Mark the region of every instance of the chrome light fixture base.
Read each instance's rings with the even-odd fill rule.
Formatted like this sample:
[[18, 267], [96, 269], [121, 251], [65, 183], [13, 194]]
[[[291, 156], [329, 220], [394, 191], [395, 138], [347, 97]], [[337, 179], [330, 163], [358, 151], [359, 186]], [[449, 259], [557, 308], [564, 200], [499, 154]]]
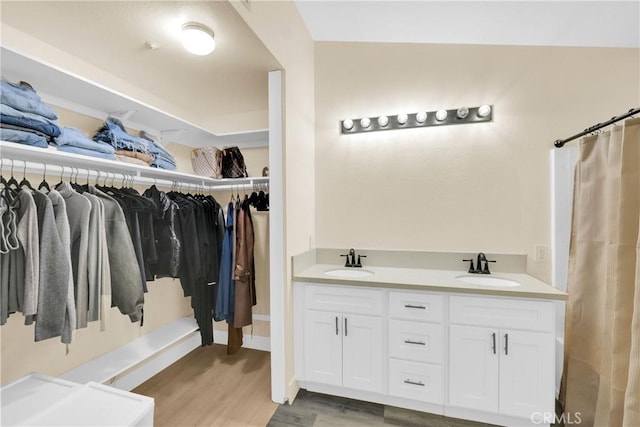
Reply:
[[[454, 109], [405, 114], [348, 119], [340, 121], [340, 133], [344, 135], [369, 132], [415, 128], [489, 122], [493, 121], [493, 106], [486, 105], [475, 107], [463, 107]], [[385, 126], [380, 125], [379, 117], [386, 117], [388, 120]], [[367, 127], [362, 126], [363, 118], [366, 125], [368, 123]], [[446, 116], [441, 120], [437, 119], [442, 116]], [[465, 112], [460, 114], [461, 109]]]

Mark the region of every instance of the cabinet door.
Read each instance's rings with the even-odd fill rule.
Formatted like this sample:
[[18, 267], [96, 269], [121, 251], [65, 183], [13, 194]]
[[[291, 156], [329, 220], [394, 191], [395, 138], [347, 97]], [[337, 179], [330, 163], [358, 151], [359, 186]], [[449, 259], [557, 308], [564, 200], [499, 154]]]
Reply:
[[343, 386], [350, 388], [376, 392], [382, 392], [383, 380], [383, 352], [382, 319], [378, 317], [345, 314], [343, 321]]
[[[449, 404], [453, 406], [475, 409], [492, 412], [498, 412], [499, 355], [498, 350], [499, 338], [497, 329], [450, 325]], [[495, 355], [493, 342], [495, 333]]]
[[305, 376], [306, 380], [333, 385], [342, 385], [342, 315], [334, 313], [306, 310], [304, 322], [304, 356]]
[[529, 417], [534, 412], [548, 412], [553, 413], [555, 393], [554, 388], [554, 357], [553, 338], [552, 334], [508, 330], [502, 329], [500, 333], [500, 412], [504, 414], [525, 417]]

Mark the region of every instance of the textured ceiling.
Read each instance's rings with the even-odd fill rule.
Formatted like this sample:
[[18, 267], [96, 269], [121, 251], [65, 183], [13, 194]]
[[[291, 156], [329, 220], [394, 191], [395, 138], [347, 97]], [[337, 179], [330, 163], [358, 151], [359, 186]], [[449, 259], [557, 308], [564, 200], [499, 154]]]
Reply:
[[314, 40], [319, 41], [396, 42], [509, 45], [607, 47], [640, 47], [640, 1], [426, 1], [327, 1], [297, 0], [296, 4]]
[[[195, 1], [49, 1], [37, 2], [25, 1], [13, 2], [1, 1], [1, 22], [80, 58], [146, 91], [194, 112], [194, 117], [201, 115], [221, 116], [242, 114], [250, 112], [264, 112], [265, 124], [268, 105], [268, 71], [281, 68], [277, 62], [228, 3], [216, 1], [199, 2]], [[179, 36], [182, 24], [189, 21], [200, 22], [215, 30], [217, 47], [211, 55], [203, 57], [193, 55], [185, 51], [180, 43]], [[157, 45], [158, 49], [153, 51], [144, 45], [148, 41]], [[208, 122], [203, 116], [199, 122]]]

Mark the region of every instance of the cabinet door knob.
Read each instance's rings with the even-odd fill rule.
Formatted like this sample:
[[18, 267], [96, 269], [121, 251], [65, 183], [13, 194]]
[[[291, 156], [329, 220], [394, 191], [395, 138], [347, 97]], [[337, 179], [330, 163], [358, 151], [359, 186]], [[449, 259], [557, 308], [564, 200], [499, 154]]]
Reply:
[[411, 379], [408, 379], [404, 380], [404, 383], [412, 385], [415, 385], [424, 387], [426, 385], [423, 382], [419, 381], [415, 382], [410, 380]]

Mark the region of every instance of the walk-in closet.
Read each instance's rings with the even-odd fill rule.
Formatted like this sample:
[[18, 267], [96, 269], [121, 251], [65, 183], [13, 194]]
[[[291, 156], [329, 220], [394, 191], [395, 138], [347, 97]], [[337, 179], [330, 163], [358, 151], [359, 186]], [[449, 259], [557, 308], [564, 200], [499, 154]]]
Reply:
[[[270, 323], [271, 263], [282, 264], [283, 252], [272, 253], [272, 216], [282, 218], [278, 181], [282, 170], [280, 141], [274, 139], [280, 132], [280, 65], [228, 2], [15, 2], [2, 4], [2, 139], [0, 149], [2, 205], [2, 308], [1, 312], [2, 382], [15, 390], [50, 389], [41, 396], [44, 402], [69, 394], [76, 384], [96, 383], [90, 393], [107, 392], [99, 387], [105, 385], [130, 392], [178, 360], [197, 370], [208, 365], [209, 378], [230, 378], [216, 389], [233, 391], [235, 382], [244, 382], [270, 400]], [[246, 169], [240, 177], [205, 176], [196, 172], [194, 157], [210, 148], [238, 147]], [[214, 53], [204, 55], [185, 50], [180, 37], [190, 27], [206, 28], [213, 38]], [[2, 420], [12, 423], [36, 422], [38, 415], [21, 410], [17, 402]], [[261, 371], [257, 385], [241, 378]]]

